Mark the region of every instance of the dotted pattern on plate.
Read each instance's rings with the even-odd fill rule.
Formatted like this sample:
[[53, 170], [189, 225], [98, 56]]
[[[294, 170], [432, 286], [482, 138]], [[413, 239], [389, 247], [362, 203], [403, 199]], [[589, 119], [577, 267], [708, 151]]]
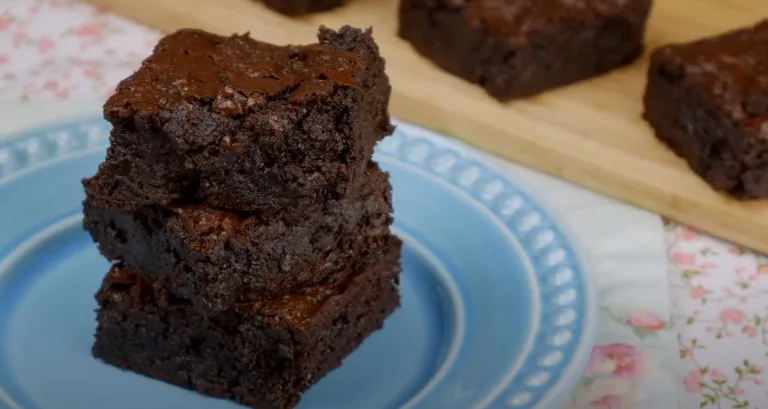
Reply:
[[41, 164], [46, 161], [97, 147], [106, 146], [110, 129], [108, 123], [98, 120], [80, 122], [74, 127], [63, 127], [59, 124], [54, 128], [39, 130], [32, 135], [22, 139], [12, 138], [10, 142], [0, 144], [0, 181], [19, 171]]
[[548, 214], [525, 193], [485, 166], [448, 147], [435, 143], [431, 133], [410, 125], [399, 123], [394, 135], [383, 140], [377, 147], [377, 153], [399, 158], [422, 170], [428, 171], [462, 190], [481, 203], [505, 224], [520, 241], [521, 246], [534, 257], [530, 261], [538, 276], [542, 309], [532, 354], [526, 359], [518, 374], [495, 387], [501, 399], [492, 396], [477, 407], [508, 407], [518, 409], [535, 407], [545, 393], [555, 385], [572, 362], [565, 359], [581, 352], [588, 354], [592, 345], [577, 345], [582, 338], [587, 314], [592, 307], [578, 294], [584, 294], [587, 285], [576, 272], [580, 268], [574, 249], [569, 246], [564, 233], [554, 226]]

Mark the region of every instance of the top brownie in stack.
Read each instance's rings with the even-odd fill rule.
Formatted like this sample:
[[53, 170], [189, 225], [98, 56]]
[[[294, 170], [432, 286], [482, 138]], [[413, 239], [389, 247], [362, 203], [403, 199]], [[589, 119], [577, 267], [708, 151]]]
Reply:
[[180, 30], [162, 39], [137, 72], [120, 83], [116, 93], [105, 103], [104, 116], [113, 125], [107, 157], [98, 172], [99, 190], [108, 197], [113, 206], [129, 209], [144, 205], [174, 205], [196, 203], [223, 209], [270, 214], [288, 206], [296, 207], [343, 197], [364, 173], [375, 143], [392, 132], [387, 109], [390, 87], [378, 49], [369, 31], [344, 27], [337, 32], [321, 27], [318, 37], [320, 43], [303, 46], [278, 46], [253, 40], [248, 34], [224, 37], [193, 29]]

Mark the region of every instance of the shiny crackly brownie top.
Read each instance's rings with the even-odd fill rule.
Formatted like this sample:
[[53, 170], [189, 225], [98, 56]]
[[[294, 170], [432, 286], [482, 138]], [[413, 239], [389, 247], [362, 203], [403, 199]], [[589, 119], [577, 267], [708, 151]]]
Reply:
[[689, 43], [668, 45], [655, 51], [652, 58], [654, 67], [663, 75], [675, 81], [680, 81], [710, 103], [711, 107], [743, 127], [751, 127], [768, 137], [768, 19], [751, 26], [735, 30], [716, 36], [705, 38]]
[[576, 20], [583, 21], [608, 16], [626, 15], [628, 18], [644, 20], [650, 8], [651, 0], [442, 0], [445, 5], [453, 8], [464, 7], [468, 17], [472, 23], [479, 24], [498, 35], [524, 38], [527, 33], [534, 31], [539, 31], [558, 23]]
[[161, 39], [150, 56], [144, 61], [138, 71], [120, 83], [115, 94], [106, 102], [104, 109], [106, 118], [132, 116], [138, 113], [153, 115], [164, 109], [170, 109], [184, 102], [210, 103], [215, 112], [227, 116], [237, 116], [246, 109], [263, 104], [276, 97], [293, 100], [320, 97], [330, 94], [337, 85], [352, 87], [356, 85], [356, 75], [366, 67], [364, 61], [352, 52], [333, 49], [323, 37], [319, 43], [302, 46], [277, 46], [252, 39], [248, 33], [226, 37], [195, 29], [182, 29]]

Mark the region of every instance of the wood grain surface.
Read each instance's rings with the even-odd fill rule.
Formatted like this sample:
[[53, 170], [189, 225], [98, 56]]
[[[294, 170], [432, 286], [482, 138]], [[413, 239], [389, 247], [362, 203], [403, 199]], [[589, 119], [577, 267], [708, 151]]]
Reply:
[[[223, 34], [250, 31], [253, 37], [278, 44], [313, 43], [318, 25], [337, 28], [345, 24], [361, 27], [371, 26], [387, 62], [387, 67], [394, 89], [391, 104], [392, 116], [456, 137], [484, 150], [670, 218], [739, 244], [768, 253], [768, 201], [738, 202], [714, 192], [688, 169], [687, 165], [658, 142], [641, 116], [647, 57], [627, 68], [525, 100], [502, 104], [493, 100], [478, 88], [443, 72], [416, 54], [407, 43], [396, 37], [397, 0], [351, 0], [348, 6], [337, 10], [299, 19], [292, 19], [273, 13], [254, 0], [90, 0], [97, 5], [166, 32], [185, 27], [198, 27]], [[649, 50], [666, 43], [690, 40], [751, 24], [768, 16], [768, 0], [656, 0], [646, 36]]]

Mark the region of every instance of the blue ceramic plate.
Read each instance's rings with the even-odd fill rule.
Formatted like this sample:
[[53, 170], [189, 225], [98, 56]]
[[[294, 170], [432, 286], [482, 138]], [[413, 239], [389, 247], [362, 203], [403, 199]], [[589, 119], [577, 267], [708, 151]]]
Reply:
[[[564, 225], [527, 190], [431, 132], [401, 123], [396, 133], [378, 146], [376, 158], [391, 175], [394, 192], [396, 233], [404, 240], [402, 307], [338, 369], [305, 394], [300, 409], [382, 409], [559, 408], [578, 379], [588, 357], [595, 332], [596, 305], [583, 257]], [[109, 266], [81, 228], [81, 178], [92, 174], [104, 155], [109, 124], [97, 118], [30, 132], [0, 147], [0, 409], [237, 409], [237, 404], [205, 397], [102, 364], [89, 355], [95, 325], [94, 294]]]

